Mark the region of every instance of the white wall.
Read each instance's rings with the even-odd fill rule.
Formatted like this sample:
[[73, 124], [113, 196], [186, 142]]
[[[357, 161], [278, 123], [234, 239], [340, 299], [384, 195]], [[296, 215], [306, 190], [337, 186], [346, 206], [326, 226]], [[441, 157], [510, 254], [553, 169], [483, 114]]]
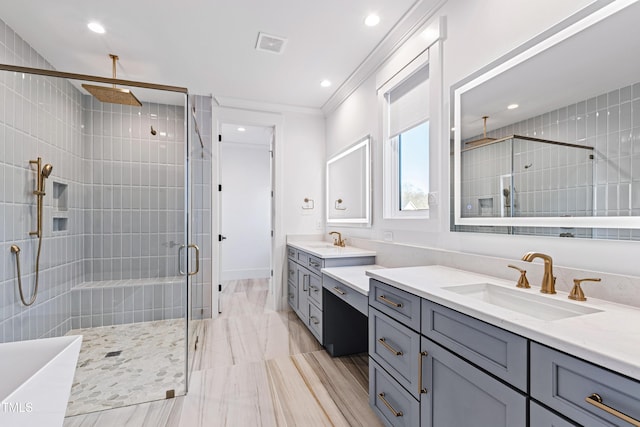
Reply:
[[[515, 236], [474, 233], [454, 233], [449, 231], [449, 139], [445, 136], [431, 143], [440, 144], [438, 157], [431, 159], [440, 171], [435, 180], [431, 179], [432, 191], [438, 193], [440, 204], [433, 209], [431, 221], [382, 220], [382, 156], [380, 116], [376, 94], [375, 75], [371, 75], [345, 102], [327, 116], [327, 134], [326, 156], [330, 157], [365, 135], [371, 134], [373, 142], [373, 227], [369, 229], [339, 228], [347, 236], [381, 240], [386, 232], [391, 232], [395, 242], [517, 259], [524, 253], [531, 250], [549, 253], [558, 265], [623, 274], [640, 275], [640, 271], [632, 259], [632, 251], [638, 248], [638, 242], [576, 240], [551, 237]], [[442, 46], [443, 95], [441, 135], [448, 135], [449, 123], [449, 94], [450, 86], [551, 27], [592, 2], [587, 0], [558, 1], [544, 0], [533, 2], [522, 0], [488, 0], [480, 2], [473, 0], [449, 0], [431, 19], [424, 28], [442, 16], [446, 16], [446, 38]]]
[[223, 142], [220, 149], [221, 174], [223, 189], [221, 197], [222, 223], [221, 232], [226, 238], [221, 247], [221, 277], [223, 281], [232, 280], [270, 277], [271, 264], [271, 204], [270, 147], [266, 145]]

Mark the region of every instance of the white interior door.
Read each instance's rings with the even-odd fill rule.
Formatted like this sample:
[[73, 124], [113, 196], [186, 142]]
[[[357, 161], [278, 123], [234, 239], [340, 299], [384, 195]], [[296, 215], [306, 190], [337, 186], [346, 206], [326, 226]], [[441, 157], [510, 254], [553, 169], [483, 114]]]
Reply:
[[[220, 220], [221, 228], [220, 253], [221, 279], [223, 283], [232, 280], [267, 278], [271, 277], [272, 213], [271, 146], [273, 129], [268, 127], [227, 125], [223, 125], [220, 146], [220, 159], [221, 193]], [[243, 127], [244, 131], [237, 130]]]

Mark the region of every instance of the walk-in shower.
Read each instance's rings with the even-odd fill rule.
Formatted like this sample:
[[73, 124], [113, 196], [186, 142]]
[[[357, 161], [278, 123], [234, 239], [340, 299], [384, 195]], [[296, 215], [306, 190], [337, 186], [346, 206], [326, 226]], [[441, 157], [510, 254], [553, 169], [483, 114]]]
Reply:
[[[191, 320], [211, 317], [211, 155], [211, 98], [188, 95], [185, 88], [134, 82], [56, 71], [30, 47], [11, 53], [18, 63], [35, 67], [0, 65], [0, 99], [4, 107], [0, 115], [0, 178], [5, 190], [0, 198], [0, 315], [0, 343], [76, 334], [84, 337], [67, 412], [68, 416], [177, 396], [188, 391], [188, 360], [192, 360], [196, 341], [203, 342]], [[103, 102], [88, 93], [82, 85], [95, 83], [135, 92], [143, 106]], [[194, 134], [196, 118], [202, 139]], [[198, 105], [197, 118], [192, 113], [192, 106]], [[10, 33], [8, 26], [0, 41]]]

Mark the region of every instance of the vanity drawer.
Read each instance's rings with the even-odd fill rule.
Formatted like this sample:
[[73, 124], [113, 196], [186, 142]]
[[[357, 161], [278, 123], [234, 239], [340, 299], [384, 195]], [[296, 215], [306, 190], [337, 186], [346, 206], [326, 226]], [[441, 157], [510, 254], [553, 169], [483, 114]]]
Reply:
[[298, 310], [298, 289], [296, 285], [289, 282], [288, 287], [288, 301], [290, 306], [296, 311]]
[[322, 322], [323, 312], [319, 309], [313, 304], [309, 302], [308, 307], [308, 315], [309, 313], [308, 324], [309, 328], [321, 344], [323, 335], [322, 332]]
[[420, 324], [420, 297], [373, 279], [370, 280], [369, 301], [370, 305], [415, 330], [419, 332]]
[[539, 344], [532, 341], [531, 346], [531, 396], [541, 402], [578, 423], [587, 426], [624, 426], [629, 425], [620, 418], [586, 401], [588, 397], [595, 393], [602, 397], [602, 404], [635, 419], [640, 421], [640, 382], [634, 380], [601, 367]]
[[407, 426], [416, 427], [420, 426], [420, 403], [415, 399], [405, 390], [382, 368], [371, 357], [369, 360], [369, 404], [381, 420], [388, 426], [399, 427], [403, 427]]
[[570, 422], [543, 407], [534, 401], [530, 401], [530, 408], [529, 425], [532, 427], [577, 427], [577, 425]]
[[322, 301], [322, 281], [321, 277], [314, 274], [310, 274], [308, 291], [309, 293], [309, 298], [317, 307], [321, 309], [323, 308]]
[[290, 260], [288, 260], [288, 281], [295, 284], [297, 272], [297, 265], [294, 261]]
[[323, 287], [343, 301], [344, 301], [366, 316], [368, 315], [368, 301], [366, 296], [358, 292], [334, 279], [326, 275], [323, 275]]
[[324, 264], [322, 259], [314, 256], [312, 255], [308, 255], [307, 262], [306, 266], [312, 271], [319, 275], [321, 274], [321, 268], [322, 270]]
[[384, 368], [404, 387], [417, 399], [419, 399], [418, 386], [418, 370], [420, 354], [420, 335], [381, 312], [370, 307], [369, 316], [369, 355]]
[[527, 392], [527, 339], [427, 300], [422, 299], [422, 334], [515, 387], [523, 391]]
[[287, 246], [287, 254], [288, 258], [292, 260], [296, 260], [297, 250], [294, 248], [290, 246]]

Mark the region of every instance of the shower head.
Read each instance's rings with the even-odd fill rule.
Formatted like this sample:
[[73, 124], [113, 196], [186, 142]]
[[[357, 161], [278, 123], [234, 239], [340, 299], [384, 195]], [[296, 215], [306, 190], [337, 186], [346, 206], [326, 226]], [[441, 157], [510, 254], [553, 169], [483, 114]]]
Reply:
[[52, 171], [53, 167], [52, 165], [47, 163], [44, 166], [42, 169], [41, 174], [43, 178], [48, 178], [50, 175]]
[[[142, 107], [142, 104], [129, 89], [117, 88], [115, 84], [111, 87], [86, 84], [82, 84], [82, 87], [88, 91], [89, 93], [102, 102]], [[113, 64], [113, 79], [116, 79], [116, 63], [119, 58], [117, 55], [109, 54]]]

